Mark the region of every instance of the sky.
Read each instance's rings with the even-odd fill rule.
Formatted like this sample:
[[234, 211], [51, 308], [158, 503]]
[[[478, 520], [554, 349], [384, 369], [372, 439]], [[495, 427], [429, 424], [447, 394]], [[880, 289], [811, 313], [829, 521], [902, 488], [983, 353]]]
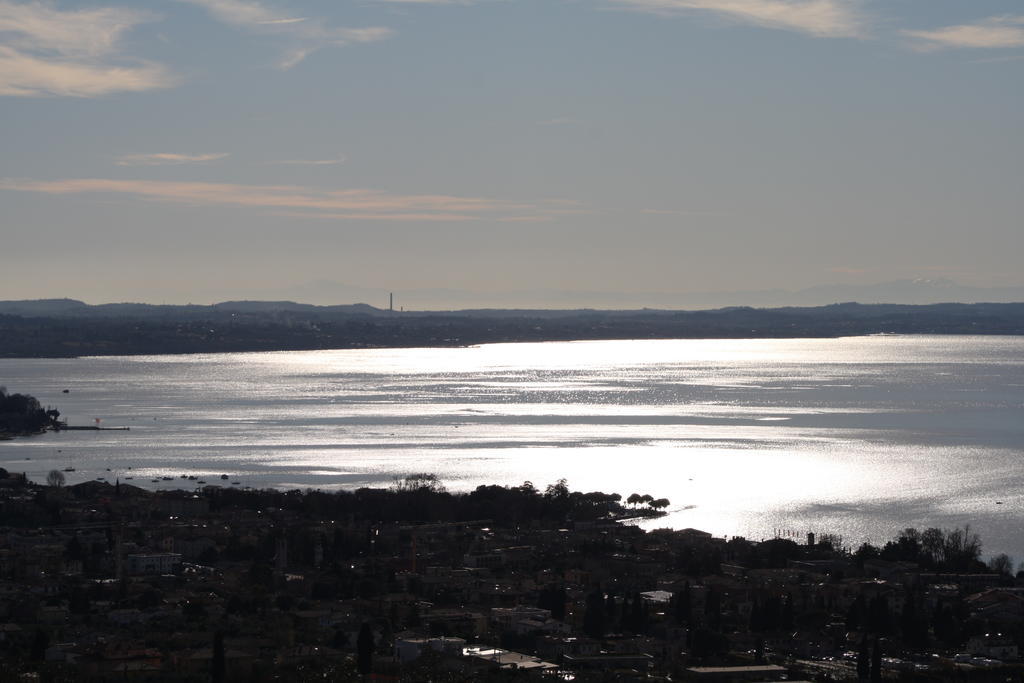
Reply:
[[557, 292], [560, 305], [601, 292], [635, 295], [785, 289], [934, 277], [976, 287], [1024, 286], [1024, 4], [1017, 0], [271, 0], [0, 1], [0, 299], [67, 297], [100, 302], [206, 303], [243, 297], [343, 304], [360, 293], [432, 291], [478, 305], [544, 305], [542, 292]]

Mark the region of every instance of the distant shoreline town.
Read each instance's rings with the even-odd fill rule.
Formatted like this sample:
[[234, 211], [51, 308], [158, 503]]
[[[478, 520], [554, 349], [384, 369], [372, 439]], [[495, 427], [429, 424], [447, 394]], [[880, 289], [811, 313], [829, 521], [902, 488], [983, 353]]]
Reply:
[[321, 306], [284, 302], [237, 301], [210, 305], [88, 304], [70, 299], [0, 302], [0, 357], [60, 357], [370, 348], [462, 346], [492, 343], [586, 340], [749, 338], [824, 338], [881, 334], [1024, 335], [1024, 303], [995, 303], [910, 305], [845, 303], [826, 306], [760, 309], [745, 307], [692, 311], [662, 310], [512, 310], [404, 311], [376, 308], [365, 304]]

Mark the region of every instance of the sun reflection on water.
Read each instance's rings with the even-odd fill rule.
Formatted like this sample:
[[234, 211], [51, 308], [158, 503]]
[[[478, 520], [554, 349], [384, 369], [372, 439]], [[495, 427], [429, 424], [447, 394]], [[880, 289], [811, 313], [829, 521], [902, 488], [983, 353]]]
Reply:
[[131, 432], [60, 433], [2, 444], [0, 466], [42, 479], [48, 469], [75, 460], [71, 481], [134, 472], [133, 483], [147, 486], [164, 476], [237, 474], [239, 485], [335, 488], [389, 484], [394, 477], [413, 472], [435, 472], [454, 490], [531, 480], [540, 487], [566, 476], [574, 489], [649, 493], [672, 500], [669, 516], [655, 523], [757, 537], [780, 527], [879, 537], [906, 525], [951, 525], [975, 519], [988, 544], [1024, 556], [1024, 546], [1015, 530], [1024, 520], [1024, 468], [1020, 467], [1024, 437], [1024, 339], [1017, 337], [862, 337], [842, 339], [567, 342], [430, 349], [389, 349], [83, 359], [56, 361], [0, 359], [0, 372], [10, 386], [27, 386], [78, 425], [102, 416], [105, 424], [131, 426]]

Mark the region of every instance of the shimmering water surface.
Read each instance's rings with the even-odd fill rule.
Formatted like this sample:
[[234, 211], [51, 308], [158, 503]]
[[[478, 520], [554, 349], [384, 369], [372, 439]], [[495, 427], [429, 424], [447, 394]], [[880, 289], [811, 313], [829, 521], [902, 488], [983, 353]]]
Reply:
[[545, 485], [565, 476], [573, 489], [647, 493], [672, 500], [671, 514], [658, 524], [761, 539], [777, 533], [833, 532], [850, 544], [884, 541], [906, 525], [950, 527], [969, 523], [983, 535], [986, 553], [1008, 552], [1024, 560], [1024, 337], [877, 336], [838, 339], [631, 341], [506, 344], [454, 349], [394, 349], [167, 356], [0, 360], [0, 383], [58, 407], [71, 424], [129, 425], [130, 431], [68, 432], [0, 442], [0, 465], [42, 482], [50, 469], [74, 466], [68, 483], [105, 476], [152, 488], [190, 485], [179, 476], [190, 473], [217, 485], [223, 472], [242, 486], [339, 488], [387, 484], [408, 472], [436, 472], [452, 490], [488, 483]]

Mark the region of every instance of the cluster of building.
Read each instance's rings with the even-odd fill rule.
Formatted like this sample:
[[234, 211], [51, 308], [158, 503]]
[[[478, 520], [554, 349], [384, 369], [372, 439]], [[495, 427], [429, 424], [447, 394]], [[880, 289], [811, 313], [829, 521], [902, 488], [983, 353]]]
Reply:
[[153, 492], [95, 481], [73, 487], [38, 487], [10, 474], [0, 479], [0, 558], [0, 680], [107, 680], [358, 680], [364, 673], [380, 680], [546, 679], [551, 680], [855, 680], [859, 678], [923, 680], [1021, 680], [1017, 651], [1024, 637], [1024, 589], [1014, 577], [992, 572], [945, 574], [926, 571], [912, 563], [858, 558], [826, 541], [726, 539], [691, 529], [646, 531], [630, 524], [599, 520], [499, 527], [489, 520], [383, 522], [352, 515], [332, 520], [302, 506], [263, 506], [255, 492], [247, 505], [240, 491], [226, 505], [214, 487], [195, 492]]

